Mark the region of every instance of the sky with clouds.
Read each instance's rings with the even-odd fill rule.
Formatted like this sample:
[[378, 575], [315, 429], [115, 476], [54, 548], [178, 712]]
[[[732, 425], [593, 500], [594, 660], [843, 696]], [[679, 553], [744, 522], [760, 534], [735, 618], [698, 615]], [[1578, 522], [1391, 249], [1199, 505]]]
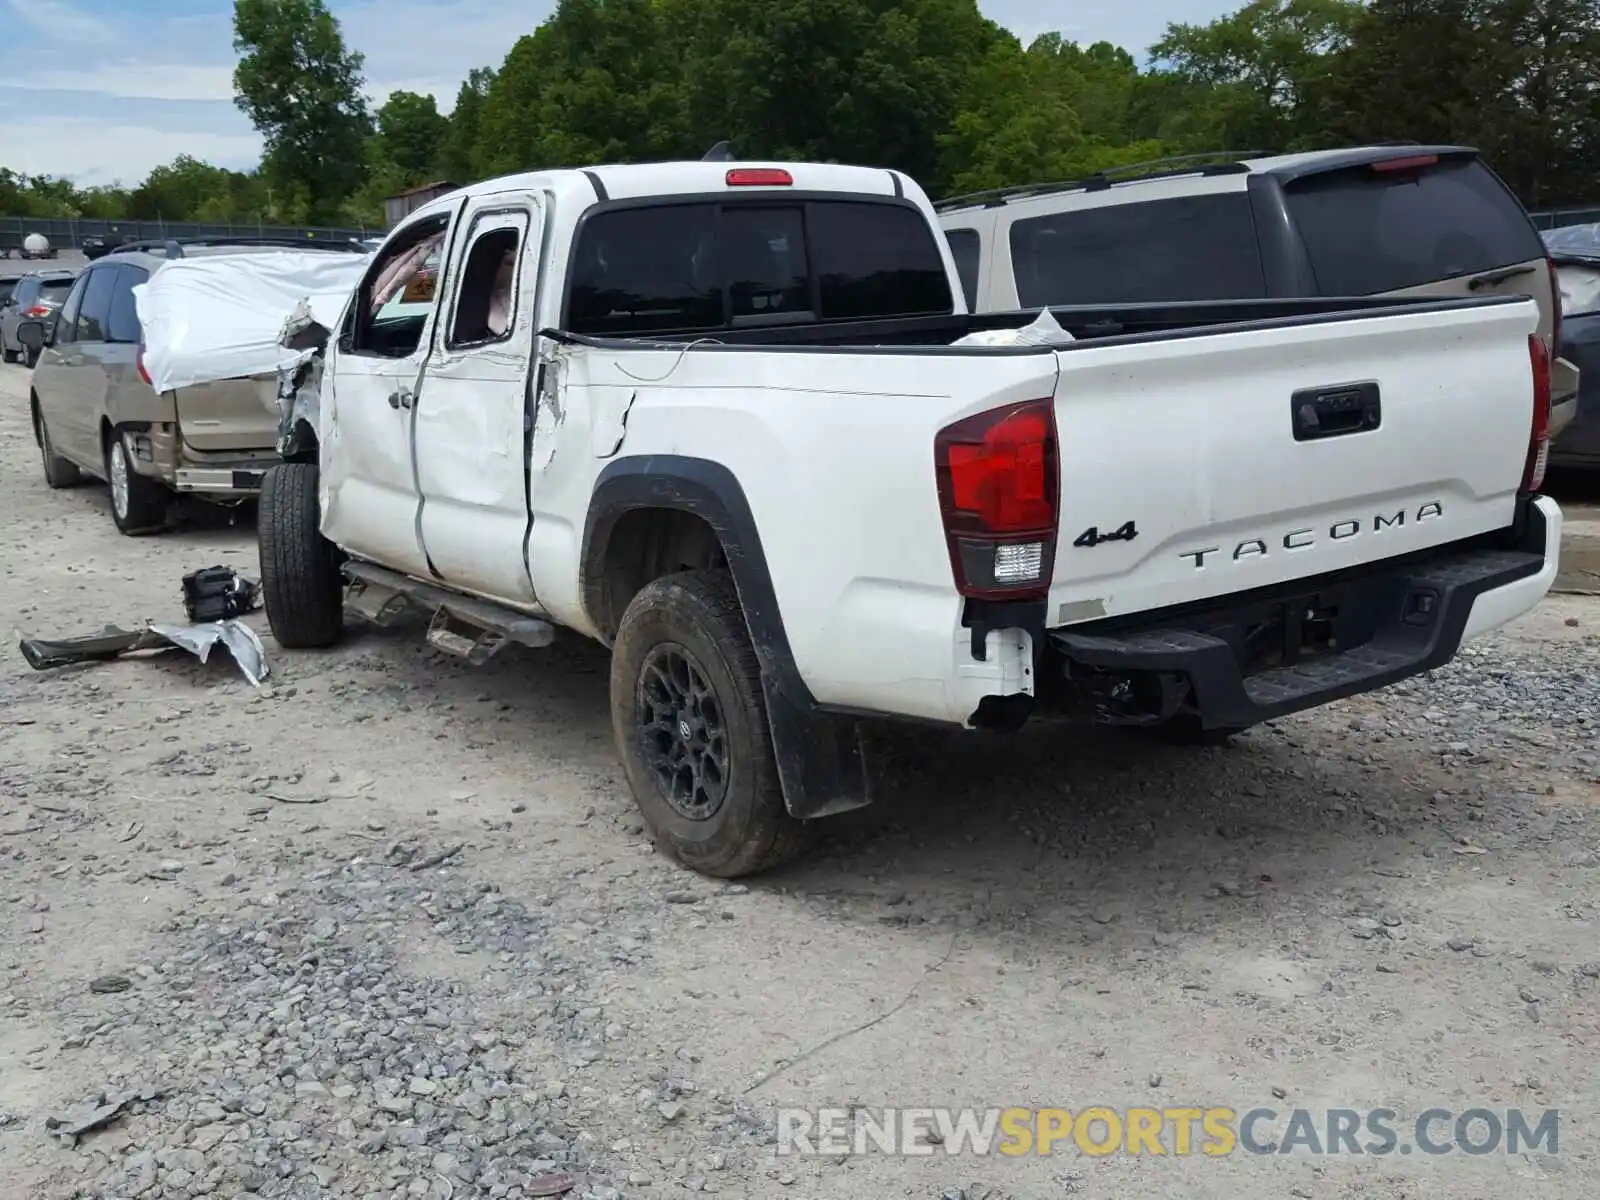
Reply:
[[[228, 167], [251, 167], [259, 155], [259, 139], [232, 102], [231, 0], [0, 0], [0, 165], [17, 171], [69, 176], [84, 184], [136, 183], [149, 169], [185, 153]], [[550, 0], [329, 0], [350, 45], [364, 53], [369, 93], [378, 100], [397, 88], [433, 93], [448, 107], [468, 69], [499, 64], [517, 36], [532, 30], [555, 5]], [[1027, 39], [1053, 28], [1082, 43], [1104, 40], [1125, 46], [1141, 59], [1170, 21], [1203, 22], [1240, 6], [1237, 0], [978, 0], [985, 13]]]

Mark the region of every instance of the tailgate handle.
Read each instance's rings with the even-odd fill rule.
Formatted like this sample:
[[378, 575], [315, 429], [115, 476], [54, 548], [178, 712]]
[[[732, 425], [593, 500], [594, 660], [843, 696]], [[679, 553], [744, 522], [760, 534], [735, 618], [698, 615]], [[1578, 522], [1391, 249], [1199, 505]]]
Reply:
[[1291, 397], [1291, 410], [1293, 434], [1295, 441], [1302, 442], [1353, 434], [1378, 429], [1381, 423], [1381, 407], [1379, 387], [1376, 382], [1357, 383], [1297, 390]]

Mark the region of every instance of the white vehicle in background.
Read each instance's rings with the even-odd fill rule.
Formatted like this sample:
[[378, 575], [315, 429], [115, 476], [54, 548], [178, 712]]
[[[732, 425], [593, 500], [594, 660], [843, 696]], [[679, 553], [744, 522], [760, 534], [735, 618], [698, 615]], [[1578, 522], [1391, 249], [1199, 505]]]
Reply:
[[[550, 171], [489, 180], [427, 203], [395, 228], [332, 328], [288, 340], [311, 353], [284, 391], [283, 464], [267, 474], [260, 507], [261, 575], [271, 629], [284, 647], [327, 647], [341, 639], [347, 609], [378, 623], [420, 607], [434, 646], [479, 663], [510, 642], [542, 647], [563, 627], [609, 646], [612, 727], [633, 794], [659, 841], [696, 870], [724, 878], [759, 870], [791, 855], [814, 820], [870, 801], [861, 719], [891, 717], [995, 730], [1054, 715], [1146, 727], [1204, 740], [1412, 676], [1450, 660], [1461, 644], [1535, 606], [1556, 576], [1561, 510], [1539, 492], [1548, 437], [1551, 369], [1535, 302], [1519, 297], [1294, 300], [1111, 306], [970, 317], [928, 199], [900, 173], [838, 165], [698, 162]], [[393, 307], [408, 264], [428, 242], [445, 247], [436, 287], [419, 310]], [[490, 323], [497, 298], [512, 314], [500, 333]]]

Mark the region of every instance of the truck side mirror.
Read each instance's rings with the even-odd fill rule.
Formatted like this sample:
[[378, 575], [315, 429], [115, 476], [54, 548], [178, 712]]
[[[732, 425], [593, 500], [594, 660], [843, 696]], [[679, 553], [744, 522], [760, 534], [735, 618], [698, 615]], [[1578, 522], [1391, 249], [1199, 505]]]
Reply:
[[28, 350], [35, 351], [41, 350], [46, 343], [44, 324], [40, 321], [30, 320], [19, 323], [16, 332], [18, 343]]

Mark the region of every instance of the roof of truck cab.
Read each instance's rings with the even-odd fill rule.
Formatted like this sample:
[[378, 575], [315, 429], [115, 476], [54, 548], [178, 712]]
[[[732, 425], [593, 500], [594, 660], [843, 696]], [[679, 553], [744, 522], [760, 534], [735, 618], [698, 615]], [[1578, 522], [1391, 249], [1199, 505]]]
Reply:
[[[552, 191], [559, 197], [591, 203], [606, 200], [624, 200], [660, 196], [757, 191], [834, 192], [891, 197], [901, 195], [921, 196], [916, 184], [903, 174], [889, 169], [832, 164], [765, 161], [635, 163], [546, 170], [508, 175], [478, 182], [419, 206], [407, 219], [452, 208], [464, 198], [517, 190]], [[730, 171], [750, 169], [783, 169], [793, 177], [793, 186], [772, 188], [729, 186], [726, 181]]]

